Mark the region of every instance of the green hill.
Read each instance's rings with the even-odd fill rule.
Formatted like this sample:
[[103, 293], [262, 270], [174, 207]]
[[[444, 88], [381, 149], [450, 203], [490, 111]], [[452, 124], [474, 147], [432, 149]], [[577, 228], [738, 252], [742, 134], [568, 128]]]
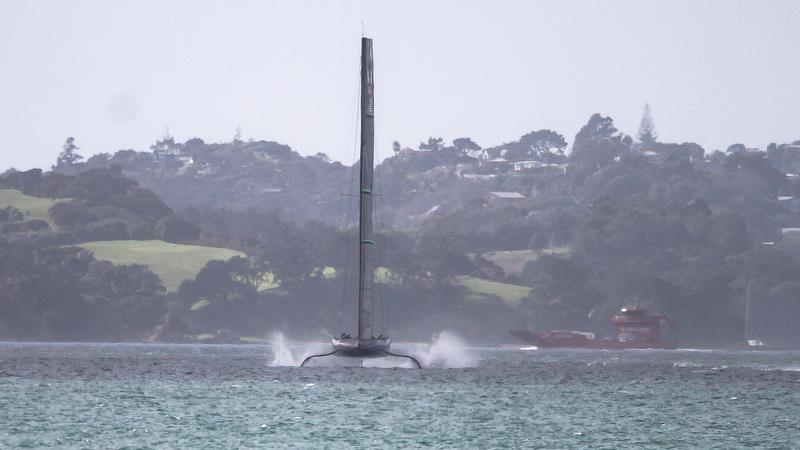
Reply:
[[496, 282], [474, 277], [463, 275], [455, 276], [454, 283], [465, 287], [475, 294], [492, 295], [498, 297], [507, 303], [513, 305], [517, 304], [518, 302], [528, 296], [531, 290], [531, 287], [522, 286], [506, 283]]
[[177, 244], [156, 240], [137, 241], [132, 239], [122, 241], [99, 241], [80, 244], [80, 247], [93, 252], [96, 259], [107, 260], [120, 265], [140, 264], [148, 266], [154, 273], [160, 277], [165, 288], [169, 291], [175, 291], [183, 280], [193, 279], [200, 270], [211, 260], [226, 260], [236, 256], [246, 256], [241, 252], [225, 248], [220, 248], [192, 245]]
[[541, 253], [560, 255], [564, 255], [569, 253], [570, 247], [552, 247], [538, 252], [533, 250], [521, 250], [495, 251], [484, 253], [481, 256], [501, 268], [506, 275], [511, 275], [520, 276], [526, 264], [537, 259]]
[[70, 199], [53, 199], [36, 197], [27, 195], [15, 189], [0, 189], [0, 208], [12, 207], [22, 212], [25, 216], [25, 220], [36, 219], [44, 220], [51, 222], [48, 211], [54, 204], [70, 201]]

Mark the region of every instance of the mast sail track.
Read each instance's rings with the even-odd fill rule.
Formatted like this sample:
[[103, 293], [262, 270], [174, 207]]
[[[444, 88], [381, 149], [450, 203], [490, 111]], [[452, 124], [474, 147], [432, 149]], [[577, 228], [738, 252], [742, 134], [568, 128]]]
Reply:
[[374, 285], [374, 259], [375, 255], [373, 229], [373, 173], [374, 151], [374, 96], [372, 40], [368, 38], [362, 38], [361, 57], [361, 133], [359, 194], [360, 198], [359, 219], [359, 281], [358, 314], [358, 339], [374, 338], [373, 315]]

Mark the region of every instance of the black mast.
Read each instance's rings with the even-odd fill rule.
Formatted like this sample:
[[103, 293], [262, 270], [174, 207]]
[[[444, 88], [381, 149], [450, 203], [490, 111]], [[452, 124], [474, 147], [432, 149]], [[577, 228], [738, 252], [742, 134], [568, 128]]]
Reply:
[[359, 191], [359, 233], [358, 316], [358, 336], [354, 339], [344, 334], [339, 338], [332, 339], [332, 348], [330, 352], [307, 356], [300, 365], [302, 366], [312, 359], [334, 355], [354, 357], [365, 358], [391, 356], [409, 359], [420, 369], [422, 365], [413, 356], [390, 352], [390, 341], [388, 337], [380, 336], [376, 338], [373, 323], [373, 316], [375, 253], [375, 245], [373, 233], [373, 175], [374, 153], [374, 96], [372, 39], [362, 37], [361, 58], [361, 102], [360, 109], [361, 135]]
[[360, 178], [359, 189], [359, 291], [358, 314], [358, 339], [369, 339], [374, 337], [373, 321], [374, 277], [374, 246], [372, 209], [373, 203], [374, 118], [373, 63], [372, 40], [368, 38], [362, 38], [361, 59], [361, 118]]

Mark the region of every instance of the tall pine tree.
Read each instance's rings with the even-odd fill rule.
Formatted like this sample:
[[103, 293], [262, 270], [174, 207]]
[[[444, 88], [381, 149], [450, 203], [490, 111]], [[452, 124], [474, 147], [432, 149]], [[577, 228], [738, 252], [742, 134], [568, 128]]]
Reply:
[[642, 118], [640, 124], [637, 136], [639, 141], [644, 144], [652, 144], [656, 142], [657, 136], [655, 129], [654, 122], [651, 115], [649, 104], [645, 104]]

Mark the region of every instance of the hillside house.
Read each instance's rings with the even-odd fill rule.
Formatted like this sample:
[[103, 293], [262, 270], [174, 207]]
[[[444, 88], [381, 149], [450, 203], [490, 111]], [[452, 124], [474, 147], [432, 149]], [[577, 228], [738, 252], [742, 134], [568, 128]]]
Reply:
[[502, 157], [498, 157], [488, 160], [483, 160], [480, 165], [494, 169], [498, 169], [505, 168], [509, 166], [509, 161]]
[[463, 178], [473, 180], [484, 180], [482, 181], [490, 180], [494, 179], [497, 176], [494, 174], [489, 174], [467, 173], [462, 173], [461, 176]]
[[173, 160], [177, 159], [180, 156], [181, 152], [180, 148], [174, 147], [163, 147], [159, 146], [153, 150], [153, 157], [155, 161], [160, 162], [160, 161]]
[[510, 162], [513, 171], [517, 172], [528, 171], [536, 171], [540, 172], [545, 171], [559, 171], [563, 172], [567, 169], [565, 164], [559, 164], [547, 163], [536, 160], [530, 160], [526, 161]]
[[182, 154], [182, 149], [180, 144], [176, 143], [174, 139], [170, 136], [165, 136], [150, 147], [153, 151], [153, 157], [155, 161], [174, 160]]
[[526, 198], [525, 196], [518, 192], [493, 191], [489, 193], [490, 195], [490, 199], [496, 201], [504, 201], [502, 202], [522, 200]]
[[540, 161], [530, 160], [528, 161], [524, 161], [512, 162], [512, 170], [517, 171], [522, 171], [528, 169], [537, 168], [545, 165]]

